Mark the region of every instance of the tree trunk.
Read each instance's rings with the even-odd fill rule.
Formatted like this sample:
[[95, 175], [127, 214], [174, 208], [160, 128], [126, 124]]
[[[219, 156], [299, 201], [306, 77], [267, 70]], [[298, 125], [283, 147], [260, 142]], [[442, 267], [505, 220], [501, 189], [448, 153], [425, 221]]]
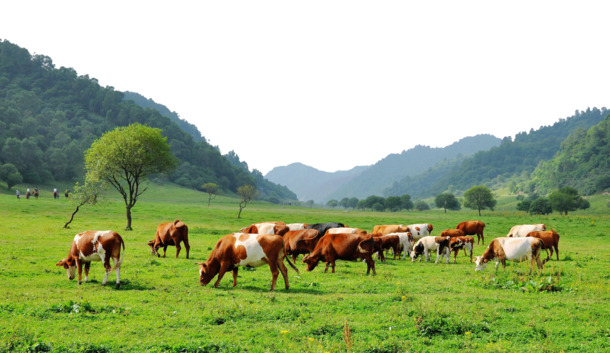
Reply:
[[125, 229], [126, 230], [132, 230], [131, 223], [132, 225], [131, 208], [132, 207], [127, 206], [126, 209], [127, 225]]
[[72, 222], [75, 216], [75, 215], [79, 210], [80, 206], [81, 206], [85, 203], [80, 203], [82, 204], [77, 205], [75, 210], [72, 214], [70, 219], [64, 226], [65, 229], [67, 229], [69, 224]]

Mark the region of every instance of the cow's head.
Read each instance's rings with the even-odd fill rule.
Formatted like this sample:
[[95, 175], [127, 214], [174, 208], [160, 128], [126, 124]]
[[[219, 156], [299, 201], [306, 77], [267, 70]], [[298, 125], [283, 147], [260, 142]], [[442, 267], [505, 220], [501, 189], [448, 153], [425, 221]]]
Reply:
[[73, 280], [75, 278], [76, 266], [75, 260], [71, 258], [67, 258], [69, 259], [63, 259], [56, 263], [56, 266], [62, 266], [66, 269], [69, 280]]
[[475, 263], [476, 267], [475, 268], [475, 272], [482, 271], [486, 266], [488, 262], [489, 261], [482, 256], [477, 256], [475, 259]]
[[319, 262], [319, 260], [316, 256], [315, 258], [311, 256], [310, 255], [306, 255], [303, 259], [302, 262], [307, 264], [307, 271], [311, 271], [315, 269], [317, 266]]
[[216, 274], [211, 271], [206, 263], [195, 263], [200, 266], [199, 272], [200, 276], [200, 285], [204, 286], [208, 284], [214, 277]]
[[424, 246], [420, 241], [413, 249], [410, 256], [412, 260], [412, 262], [416, 262], [415, 261], [418, 257], [418, 256], [422, 254], [424, 250]]
[[157, 250], [154, 245], [154, 240], [150, 240], [152, 241], [147, 242], [147, 244], [151, 249], [151, 254], [154, 255], [160, 256], [156, 250]]

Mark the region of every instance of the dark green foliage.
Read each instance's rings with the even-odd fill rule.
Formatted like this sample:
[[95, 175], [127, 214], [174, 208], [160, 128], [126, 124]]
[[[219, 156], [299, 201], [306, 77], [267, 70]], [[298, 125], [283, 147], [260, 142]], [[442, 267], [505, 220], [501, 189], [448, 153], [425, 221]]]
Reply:
[[453, 194], [449, 193], [441, 193], [435, 197], [434, 204], [435, 202], [436, 207], [441, 208], [443, 208], [446, 214], [447, 209], [454, 210], [460, 210], [461, 208], [460, 202], [458, 200]]
[[482, 185], [478, 185], [471, 188], [464, 193], [464, 207], [478, 210], [479, 216], [481, 215], [481, 210], [486, 209], [493, 210], [497, 202], [494, 197], [490, 189]]
[[590, 205], [588, 201], [584, 199], [579, 195], [577, 190], [571, 187], [564, 187], [560, 189], [555, 191], [549, 195], [549, 201], [552, 208], [554, 210], [567, 215], [569, 211], [574, 211], [577, 209], [586, 209], [590, 207]]
[[429, 210], [430, 208], [428, 204], [425, 201], [421, 200], [416, 200], [414, 206], [418, 211], [422, 211]]
[[7, 182], [7, 189], [9, 189], [13, 186], [22, 182], [23, 178], [14, 165], [10, 163], [5, 164], [0, 166], [0, 180]]
[[533, 201], [532, 201], [528, 211], [529, 211], [530, 214], [535, 215], [546, 215], [552, 213], [552, 208], [549, 199], [545, 198], [539, 198]]

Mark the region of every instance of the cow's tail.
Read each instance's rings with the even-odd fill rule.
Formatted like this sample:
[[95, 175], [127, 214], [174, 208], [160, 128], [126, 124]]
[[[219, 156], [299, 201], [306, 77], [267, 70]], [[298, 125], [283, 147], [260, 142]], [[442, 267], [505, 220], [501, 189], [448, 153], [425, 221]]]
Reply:
[[300, 273], [297, 267], [295, 266], [287, 255], [285, 247], [283, 240], [282, 241], [282, 248], [284, 256], [284, 257], [288, 262], [291, 267], [298, 273], [296, 274], [300, 276]]
[[119, 234], [120, 243], [122, 247], [121, 257], [120, 258], [116, 265], [114, 266], [115, 268], [120, 267], [122, 263], [124, 258], [125, 248], [125, 244], [123, 239]]

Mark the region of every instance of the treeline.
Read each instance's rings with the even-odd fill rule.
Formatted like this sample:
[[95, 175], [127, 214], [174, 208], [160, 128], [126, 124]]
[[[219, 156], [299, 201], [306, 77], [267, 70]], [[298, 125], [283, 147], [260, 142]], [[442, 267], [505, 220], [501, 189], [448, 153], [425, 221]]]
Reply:
[[[124, 93], [115, 91], [113, 87], [101, 87], [97, 80], [86, 75], [80, 77], [74, 69], [63, 67], [56, 69], [50, 57], [39, 55], [32, 55], [26, 50], [5, 40], [0, 42], [0, 165], [14, 165], [25, 183], [50, 183], [54, 181], [75, 181], [83, 178], [84, 172], [83, 154], [86, 149], [105, 132], [120, 126], [125, 126], [136, 122], [161, 129], [168, 139], [172, 152], [180, 161], [176, 170], [170, 174], [169, 180], [183, 186], [200, 189], [204, 183], [214, 182], [227, 192], [234, 192], [242, 185], [257, 185], [258, 175], [233, 164], [203, 138], [199, 142], [156, 109], [144, 108], [130, 100], [124, 100]], [[267, 181], [262, 186], [261, 196], [283, 199], [296, 199], [296, 195], [282, 187]]]

